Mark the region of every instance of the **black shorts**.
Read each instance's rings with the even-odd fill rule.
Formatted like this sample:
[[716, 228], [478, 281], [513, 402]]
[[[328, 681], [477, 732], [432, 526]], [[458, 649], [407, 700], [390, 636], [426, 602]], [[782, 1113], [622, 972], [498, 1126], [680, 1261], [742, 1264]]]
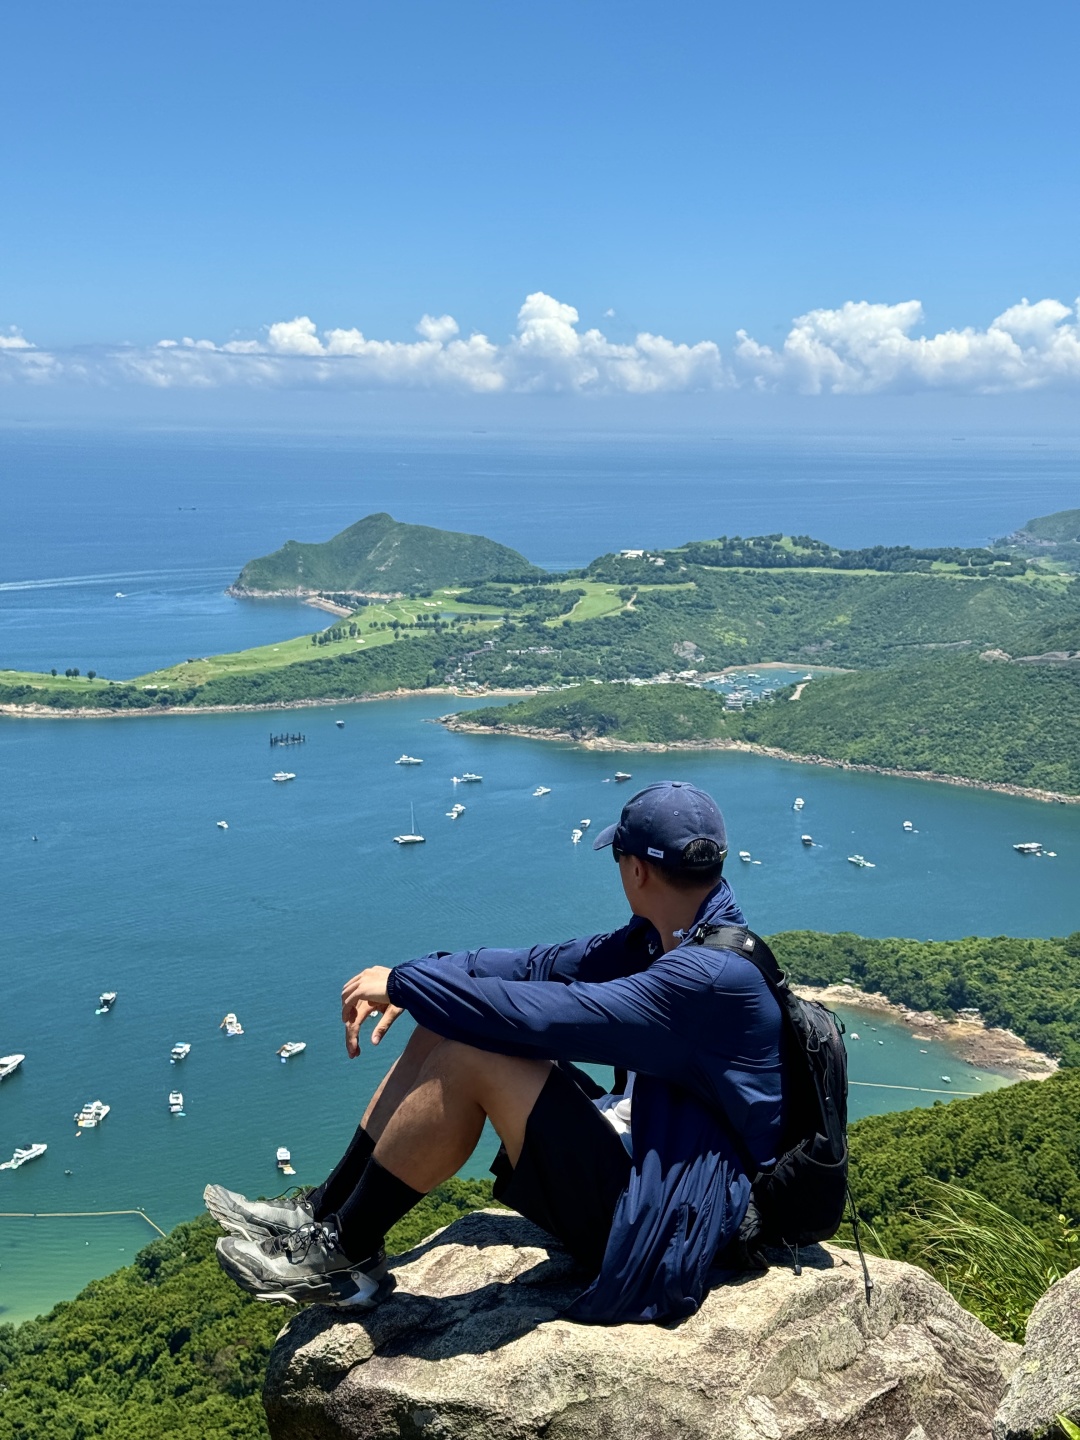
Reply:
[[604, 1091], [584, 1073], [571, 1066], [554, 1065], [527, 1121], [522, 1152], [515, 1168], [501, 1147], [492, 1165], [495, 1198], [539, 1226], [562, 1243], [583, 1269], [593, 1276], [600, 1270], [616, 1206], [628, 1183], [633, 1165], [620, 1137], [592, 1102]]

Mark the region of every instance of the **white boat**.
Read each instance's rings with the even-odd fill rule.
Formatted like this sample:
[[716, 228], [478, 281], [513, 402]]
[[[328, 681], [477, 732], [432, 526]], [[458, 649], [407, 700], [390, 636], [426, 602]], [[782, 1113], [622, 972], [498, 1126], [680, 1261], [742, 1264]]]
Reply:
[[26, 1055], [15, 1053], [9, 1055], [0, 1057], [0, 1082], [15, 1072], [25, 1059]]
[[951, 1077], [947, 1075], [941, 1075], [940, 1078], [941, 1081], [947, 1084], [951, 1084]]
[[752, 853], [741, 849], [738, 853], [739, 860], [745, 863], [750, 863], [752, 859]]
[[471, 783], [479, 783], [483, 781], [483, 776], [472, 772], [463, 772], [461, 776], [454, 776], [452, 779], [454, 784]]
[[227, 822], [223, 820], [219, 820], [216, 824], [218, 829], [227, 830], [229, 827]]
[[36, 1143], [26, 1147], [16, 1147], [11, 1160], [0, 1164], [0, 1170], [15, 1170], [28, 1161], [38, 1158], [45, 1153], [48, 1147], [46, 1143]]
[[850, 1036], [850, 1040], [857, 1040], [860, 1038], [857, 1032], [853, 1032]]
[[423, 760], [403, 753], [394, 763], [398, 765], [409, 766], [414, 766], [424, 764]]
[[1022, 842], [1014, 844], [1012, 848], [1018, 853], [1028, 855], [1038, 855], [1042, 853], [1042, 842]]
[[401, 845], [408, 845], [421, 843], [425, 843], [425, 837], [421, 834], [417, 833], [416, 828], [414, 809], [414, 805], [410, 805], [411, 828], [410, 832], [394, 836], [393, 839], [394, 843]]
[[860, 868], [876, 868], [874, 863], [867, 860], [861, 854], [854, 854], [848, 857], [848, 862]]
[[293, 772], [278, 771], [272, 777], [273, 781], [277, 783], [284, 783], [295, 779], [297, 775]]
[[808, 672], [801, 678], [801, 683], [806, 683], [810, 681], [814, 678], [812, 673]]
[[291, 1153], [287, 1147], [281, 1146], [276, 1149], [276, 1161], [277, 1167], [283, 1174], [292, 1175], [296, 1173], [291, 1161]]
[[627, 772], [617, 771], [614, 776], [615, 782], [624, 782], [630, 780], [633, 776]]
[[910, 833], [914, 831], [913, 821], [908, 820], [902, 821], [902, 829], [906, 832]]
[[306, 1042], [287, 1042], [276, 1052], [283, 1064], [294, 1056], [301, 1054], [306, 1048]]
[[571, 837], [572, 843], [576, 845], [581, 841], [583, 833], [581, 829], [578, 828], [574, 828], [571, 833]]
[[176, 1063], [186, 1058], [190, 1051], [191, 1047], [190, 1043], [184, 1042], [179, 1042], [173, 1046], [170, 1055], [170, 1063]]
[[802, 845], [809, 847], [814, 847], [814, 842], [812, 836], [805, 834], [800, 837]]
[[119, 592], [115, 592], [114, 598], [127, 598], [126, 592], [121, 592], [117, 591]]
[[805, 800], [801, 797], [796, 797], [792, 808], [796, 811], [800, 811], [804, 808]]
[[532, 793], [533, 797], [540, 797], [551, 793], [551, 788], [540, 785]]
[[587, 830], [591, 824], [591, 819], [585, 818], [578, 821], [579, 828], [583, 831]]
[[344, 720], [338, 720], [334, 721], [337, 728], [344, 728], [345, 724]]
[[183, 1110], [184, 1101], [182, 1093], [176, 1089], [170, 1092], [168, 1101], [170, 1113], [180, 1115], [184, 1113]]
[[117, 998], [117, 992], [104, 992], [99, 997], [99, 1004], [94, 1014], [104, 1014], [109, 1012], [115, 1003]]
[[232, 1036], [243, 1035], [244, 1031], [242, 1026], [234, 1012], [228, 1012], [220, 1023], [219, 1029], [224, 1029], [227, 1036]]
[[81, 1111], [76, 1113], [74, 1119], [80, 1128], [96, 1128], [106, 1116], [110, 1113], [111, 1107], [99, 1100], [93, 1100], [84, 1105]]

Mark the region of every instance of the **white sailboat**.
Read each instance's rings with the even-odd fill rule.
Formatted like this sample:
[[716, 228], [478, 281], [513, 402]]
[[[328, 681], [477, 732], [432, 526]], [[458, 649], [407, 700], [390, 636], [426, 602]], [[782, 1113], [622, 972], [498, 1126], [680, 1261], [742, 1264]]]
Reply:
[[417, 832], [415, 819], [414, 806], [410, 803], [410, 832], [393, 836], [394, 843], [401, 845], [411, 845], [425, 842], [425, 837]]

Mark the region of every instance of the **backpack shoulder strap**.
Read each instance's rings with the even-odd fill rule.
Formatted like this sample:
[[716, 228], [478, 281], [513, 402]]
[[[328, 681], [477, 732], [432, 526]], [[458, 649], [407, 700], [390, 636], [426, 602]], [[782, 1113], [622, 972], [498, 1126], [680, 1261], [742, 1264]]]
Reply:
[[686, 943], [700, 944], [713, 949], [731, 949], [753, 964], [772, 988], [786, 988], [786, 978], [767, 942], [746, 927], [730, 926], [713, 926], [702, 922], [686, 939]]

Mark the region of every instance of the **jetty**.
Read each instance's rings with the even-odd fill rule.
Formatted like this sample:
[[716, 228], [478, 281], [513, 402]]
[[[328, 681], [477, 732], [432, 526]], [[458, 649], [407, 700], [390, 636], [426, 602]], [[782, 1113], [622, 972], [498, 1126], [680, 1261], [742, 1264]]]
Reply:
[[269, 742], [271, 747], [286, 745], [292, 745], [305, 743], [306, 739], [306, 735], [299, 733], [287, 733], [275, 734], [271, 733]]

